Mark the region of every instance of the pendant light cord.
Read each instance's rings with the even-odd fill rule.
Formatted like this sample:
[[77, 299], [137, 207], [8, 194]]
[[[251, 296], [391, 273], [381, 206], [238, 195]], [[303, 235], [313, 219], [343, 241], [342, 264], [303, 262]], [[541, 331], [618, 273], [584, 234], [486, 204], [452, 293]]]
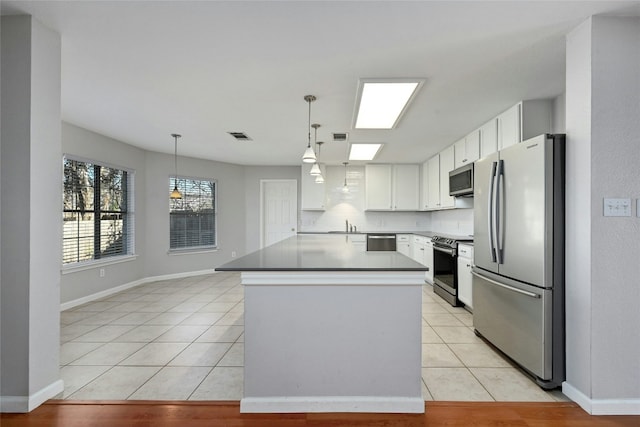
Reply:
[[174, 187], [177, 187], [177, 136], [178, 135], [174, 136], [175, 143], [174, 144], [174, 173], [175, 171], [174, 180]]
[[308, 101], [308, 144], [308, 148], [312, 147], [311, 146], [310, 144], [311, 140], [311, 104], [312, 100], [311, 97]]

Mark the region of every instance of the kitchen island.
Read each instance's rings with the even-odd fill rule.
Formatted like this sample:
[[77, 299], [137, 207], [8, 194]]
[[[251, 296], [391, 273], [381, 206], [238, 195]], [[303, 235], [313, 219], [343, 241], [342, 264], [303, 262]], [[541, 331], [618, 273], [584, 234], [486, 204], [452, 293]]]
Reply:
[[297, 235], [217, 268], [221, 271], [240, 271], [245, 293], [245, 331], [244, 396], [241, 402], [241, 412], [394, 412], [417, 413], [425, 412], [421, 390], [421, 321], [422, 288], [426, 267], [397, 252], [364, 252], [354, 249], [348, 235]]

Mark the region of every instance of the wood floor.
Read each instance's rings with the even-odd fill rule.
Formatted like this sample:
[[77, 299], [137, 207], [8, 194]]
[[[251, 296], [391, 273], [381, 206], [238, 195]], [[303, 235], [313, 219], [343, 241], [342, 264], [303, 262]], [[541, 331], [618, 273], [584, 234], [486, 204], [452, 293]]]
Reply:
[[346, 414], [342, 413], [320, 414], [240, 414], [238, 401], [220, 402], [122, 401], [73, 401], [51, 400], [28, 414], [0, 414], [0, 426], [5, 427], [125, 427], [140, 427], [144, 426], [163, 427], [215, 427], [219, 426], [230, 427], [304, 427], [308, 426], [325, 427], [349, 426], [376, 427], [461, 426], [520, 426], [541, 427], [545, 426], [562, 427], [640, 427], [640, 416], [590, 416], [574, 403], [562, 402], [542, 403], [480, 402], [426, 402], [425, 414]]

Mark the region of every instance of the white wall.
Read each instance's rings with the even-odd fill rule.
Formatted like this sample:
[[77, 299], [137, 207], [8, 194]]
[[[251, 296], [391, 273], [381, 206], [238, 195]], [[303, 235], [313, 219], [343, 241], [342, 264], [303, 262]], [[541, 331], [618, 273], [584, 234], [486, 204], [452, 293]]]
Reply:
[[220, 265], [231, 260], [231, 251], [236, 250], [240, 256], [245, 250], [245, 203], [244, 166], [185, 157], [178, 157], [178, 175], [217, 180], [217, 242], [218, 246], [217, 250], [169, 253], [169, 179], [174, 173], [174, 160], [172, 155], [146, 151], [144, 172], [146, 185], [146, 191], [144, 195], [139, 196], [138, 200], [145, 205], [146, 216], [137, 221], [138, 227], [145, 227], [146, 240], [144, 258], [144, 277], [149, 277], [195, 271], [211, 270]]
[[[113, 264], [99, 264], [85, 270], [77, 271], [63, 272], [61, 290], [61, 302], [71, 301], [141, 279], [144, 274], [144, 258], [139, 255], [146, 253], [146, 229], [144, 225], [147, 217], [146, 205], [144, 201], [146, 191], [145, 160], [145, 151], [121, 142], [71, 124], [62, 122], [62, 145], [63, 153], [115, 166], [135, 170], [134, 184], [135, 250], [136, 258], [123, 263]], [[100, 277], [99, 271], [102, 267], [105, 271], [104, 277]]]
[[302, 211], [300, 231], [310, 232], [319, 231], [344, 231], [346, 219], [359, 230], [366, 231], [400, 231], [431, 230], [430, 214], [426, 212], [381, 212], [365, 211], [365, 197], [364, 166], [349, 166], [347, 170], [347, 181], [350, 192], [345, 195], [341, 190], [343, 186], [345, 174], [344, 166], [327, 166], [325, 180], [327, 198], [324, 211]]
[[567, 280], [566, 310], [567, 330], [567, 380], [562, 389], [590, 413], [640, 413], [640, 309], [640, 264], [637, 257], [640, 252], [640, 220], [634, 207], [632, 217], [603, 217], [603, 197], [640, 198], [639, 150], [640, 121], [640, 18], [592, 17], [567, 36], [566, 116], [567, 138], [567, 222], [566, 232]]
[[28, 16], [2, 16], [1, 21], [1, 86], [2, 98], [1, 113], [2, 121], [0, 151], [2, 191], [2, 216], [0, 222], [1, 269], [0, 400], [0, 412], [26, 412], [62, 391], [63, 385], [59, 377], [59, 302], [60, 295], [61, 229], [60, 225], [61, 169], [61, 155], [60, 104], [61, 42], [59, 36]]
[[[298, 183], [297, 187], [298, 191], [298, 209], [300, 208], [301, 196], [301, 187], [300, 180], [301, 166], [245, 166], [244, 170], [245, 190], [244, 188], [245, 206], [246, 236], [245, 245], [245, 254], [260, 249], [260, 180], [265, 179], [295, 179]], [[243, 253], [238, 250], [238, 257]]]
[[552, 133], [565, 133], [566, 129], [566, 93], [562, 93], [553, 100]]
[[[637, 216], [622, 218], [603, 217], [603, 197], [629, 197], [634, 200], [640, 197], [640, 19], [594, 17], [592, 29], [592, 144], [591, 157], [592, 275], [592, 351], [593, 360], [592, 387], [594, 399], [636, 398], [638, 413], [640, 413], [640, 310], [637, 305], [640, 300], [640, 220]], [[635, 375], [629, 375], [629, 368], [636, 366]]]

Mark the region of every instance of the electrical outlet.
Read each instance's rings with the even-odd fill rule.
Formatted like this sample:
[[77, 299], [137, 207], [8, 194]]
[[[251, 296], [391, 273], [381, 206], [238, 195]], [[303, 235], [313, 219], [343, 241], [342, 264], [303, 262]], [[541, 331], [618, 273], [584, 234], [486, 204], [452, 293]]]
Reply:
[[232, 251], [231, 254], [232, 258], [235, 258], [237, 254], [236, 255], [236, 251]]
[[104, 268], [100, 268], [99, 271], [99, 277], [103, 278], [104, 276], [105, 278], [105, 270]]
[[631, 216], [631, 199], [627, 198], [604, 198], [604, 217], [626, 217]]

